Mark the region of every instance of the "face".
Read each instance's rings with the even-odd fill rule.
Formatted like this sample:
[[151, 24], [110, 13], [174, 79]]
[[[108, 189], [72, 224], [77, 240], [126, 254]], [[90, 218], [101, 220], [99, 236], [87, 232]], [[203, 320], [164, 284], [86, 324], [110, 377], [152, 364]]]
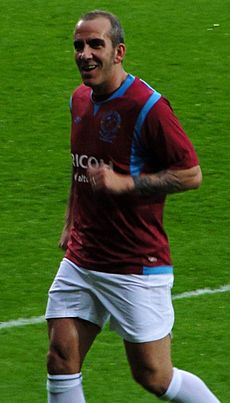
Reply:
[[102, 16], [95, 19], [87, 21], [81, 21], [77, 24], [74, 36], [75, 58], [78, 67], [83, 81], [85, 85], [92, 87], [95, 93], [108, 93], [113, 91], [114, 82], [116, 75], [117, 66], [121, 63], [122, 57], [121, 46], [123, 50], [124, 45], [119, 45], [115, 48], [113, 48], [109, 33], [111, 26], [110, 21]]

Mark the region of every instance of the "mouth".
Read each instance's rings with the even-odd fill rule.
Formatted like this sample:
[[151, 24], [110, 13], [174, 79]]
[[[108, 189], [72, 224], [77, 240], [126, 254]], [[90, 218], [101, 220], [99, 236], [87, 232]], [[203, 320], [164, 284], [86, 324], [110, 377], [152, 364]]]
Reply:
[[81, 72], [89, 73], [90, 72], [95, 70], [98, 66], [97, 64], [90, 64], [88, 65], [82, 65], [80, 68]]

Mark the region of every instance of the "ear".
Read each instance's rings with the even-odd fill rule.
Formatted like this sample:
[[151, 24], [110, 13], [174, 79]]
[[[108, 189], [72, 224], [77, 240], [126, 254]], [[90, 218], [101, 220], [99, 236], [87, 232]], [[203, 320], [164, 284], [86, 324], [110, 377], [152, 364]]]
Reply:
[[122, 63], [123, 60], [125, 56], [126, 50], [126, 48], [124, 44], [123, 43], [119, 43], [121, 44], [118, 44], [115, 50], [114, 63], [117, 64]]

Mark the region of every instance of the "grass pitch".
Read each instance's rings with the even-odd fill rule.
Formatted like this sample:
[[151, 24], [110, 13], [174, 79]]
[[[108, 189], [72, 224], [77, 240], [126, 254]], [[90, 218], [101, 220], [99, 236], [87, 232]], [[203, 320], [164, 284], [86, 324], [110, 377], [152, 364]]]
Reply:
[[[176, 274], [174, 293], [208, 287], [215, 288], [229, 283], [229, 185], [229, 142], [228, 127], [229, 105], [229, 35], [228, 0], [217, 2], [204, 0], [188, 2], [180, 0], [129, 2], [125, 0], [103, 1], [81, 1], [80, 5], [71, 0], [27, 1], [3, 0], [1, 4], [1, 24], [0, 31], [1, 55], [0, 74], [1, 78], [0, 119], [1, 140], [0, 157], [1, 181], [1, 241], [0, 245], [1, 269], [0, 321], [42, 315], [45, 309], [47, 292], [63, 253], [56, 246], [62, 228], [70, 178], [69, 135], [70, 120], [68, 106], [70, 94], [80, 81], [73, 61], [72, 34], [75, 23], [81, 13], [94, 8], [109, 9], [120, 17], [125, 29], [128, 49], [125, 66], [128, 71], [141, 77], [169, 99], [175, 111], [194, 144], [199, 156], [204, 176], [204, 183], [200, 190], [169, 197], [165, 214], [165, 224], [169, 234]], [[193, 371], [202, 377], [218, 395], [222, 403], [230, 402], [229, 367], [229, 293], [175, 301], [176, 321], [174, 332], [173, 353], [175, 365]], [[0, 330], [0, 374], [1, 378], [0, 393], [2, 403], [46, 402], [45, 383], [45, 359], [47, 340], [45, 324]], [[106, 328], [89, 354], [83, 371], [86, 396], [89, 403], [115, 403], [127, 401], [127, 397], [135, 403], [153, 401], [154, 398], [134, 384], [130, 376], [120, 339]]]

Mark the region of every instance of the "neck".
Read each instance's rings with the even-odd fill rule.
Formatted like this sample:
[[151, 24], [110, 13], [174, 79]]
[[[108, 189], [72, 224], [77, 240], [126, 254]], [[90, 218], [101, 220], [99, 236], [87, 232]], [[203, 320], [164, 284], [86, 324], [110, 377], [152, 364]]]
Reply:
[[128, 75], [125, 71], [122, 71], [122, 74], [121, 74], [110, 81], [109, 85], [108, 86], [106, 82], [103, 86], [101, 85], [97, 87], [92, 88], [93, 92], [92, 94], [93, 100], [98, 101], [100, 101], [108, 98], [119, 88], [120, 88], [123, 83], [126, 79]]

